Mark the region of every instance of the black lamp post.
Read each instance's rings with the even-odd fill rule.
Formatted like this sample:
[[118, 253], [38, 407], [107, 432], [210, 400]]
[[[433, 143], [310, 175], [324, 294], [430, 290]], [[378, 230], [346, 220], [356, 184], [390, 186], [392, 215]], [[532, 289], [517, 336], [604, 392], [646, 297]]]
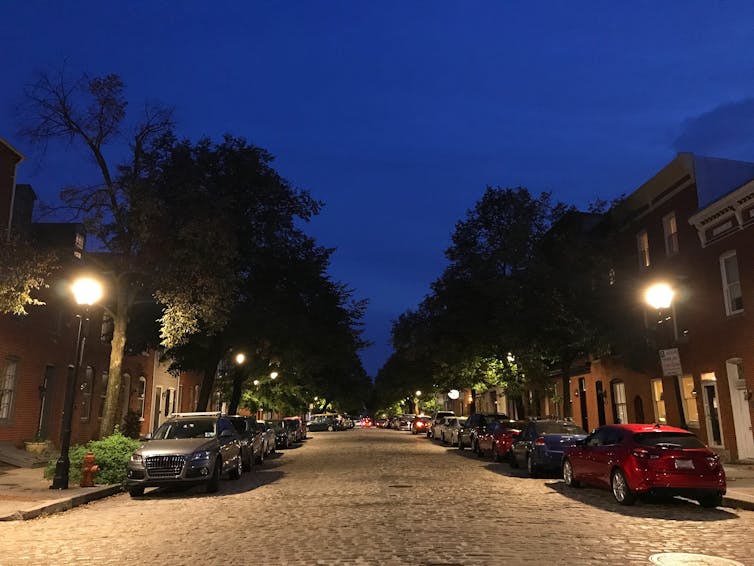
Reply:
[[69, 366], [62, 419], [60, 444], [61, 452], [56, 464], [55, 474], [50, 489], [68, 489], [68, 485], [70, 466], [69, 453], [76, 383], [77, 383], [89, 324], [89, 307], [101, 298], [102, 292], [102, 287], [96, 280], [89, 278], [82, 278], [75, 281], [71, 287], [77, 304], [83, 307], [83, 313], [77, 314], [78, 322], [78, 328], [76, 345], [75, 362], [73, 367]]

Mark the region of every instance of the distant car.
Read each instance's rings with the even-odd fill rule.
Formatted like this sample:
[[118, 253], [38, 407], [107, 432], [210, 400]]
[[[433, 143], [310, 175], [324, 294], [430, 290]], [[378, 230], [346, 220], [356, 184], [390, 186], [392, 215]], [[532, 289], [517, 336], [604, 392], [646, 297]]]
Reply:
[[727, 488], [725, 473], [718, 456], [689, 431], [665, 425], [632, 424], [603, 425], [583, 440], [566, 448], [563, 463], [563, 477], [566, 484], [577, 488], [582, 483], [611, 489], [617, 502], [624, 505], [631, 505], [639, 494], [648, 494], [662, 496], [673, 496], [680, 495], [695, 499], [704, 507], [718, 507]]
[[525, 465], [531, 477], [538, 477], [543, 471], [557, 471], [561, 470], [565, 448], [585, 438], [588, 434], [583, 429], [571, 421], [561, 420], [532, 420], [527, 423], [512, 446], [510, 464], [514, 468]]
[[371, 418], [367, 416], [363, 416], [358, 422], [359, 426], [363, 428], [367, 428], [373, 426], [373, 423]]
[[428, 438], [434, 438], [434, 428], [440, 421], [443, 417], [448, 416], [455, 416], [454, 411], [436, 411], [432, 416], [430, 421], [430, 425], [427, 430], [426, 434]]
[[528, 421], [514, 420], [503, 420], [490, 422], [483, 433], [477, 437], [478, 453], [479, 457], [489, 454], [497, 461], [499, 462], [510, 458], [510, 453], [513, 443]]
[[227, 417], [234, 426], [240, 437], [244, 471], [250, 471], [254, 463], [262, 463], [265, 455], [264, 440], [264, 434], [258, 430], [255, 417], [247, 416], [234, 415]]
[[479, 435], [484, 434], [489, 424], [493, 422], [499, 422], [504, 420], [508, 420], [508, 416], [504, 414], [472, 413], [468, 418], [466, 422], [465, 428], [459, 442], [463, 442], [463, 446], [470, 446], [474, 452], [479, 453], [478, 440]]
[[431, 420], [429, 416], [420, 415], [422, 416], [416, 416], [412, 423], [411, 431], [413, 435], [420, 434], [425, 434], [429, 426]]
[[293, 417], [285, 417], [284, 420], [292, 423], [296, 430], [296, 442], [300, 442], [306, 439], [307, 428], [306, 423], [301, 417], [295, 416]]
[[264, 450], [263, 448], [264, 458], [276, 452], [276, 438], [274, 430], [271, 427], [268, 422], [258, 420], [256, 423], [257, 430], [262, 434]]
[[171, 415], [132, 455], [127, 465], [125, 486], [132, 497], [143, 495], [146, 487], [168, 487], [203, 484], [207, 492], [218, 491], [220, 476], [226, 473], [232, 479], [240, 479], [243, 466], [240, 437], [230, 420], [219, 413], [179, 413]]
[[387, 428], [388, 419], [384, 418], [378, 418], [373, 421], [373, 425], [378, 428]]
[[307, 422], [307, 427], [308, 431], [314, 432], [327, 431], [332, 431], [336, 430], [337, 424], [333, 417], [327, 416], [315, 416], [313, 419]]
[[279, 419], [267, 421], [275, 433], [276, 441], [276, 449], [286, 449], [295, 444], [296, 433], [294, 429], [283, 420]]
[[416, 415], [412, 414], [404, 414], [399, 417], [397, 426], [397, 430], [407, 431], [411, 431], [412, 422]]
[[461, 431], [465, 426], [467, 417], [446, 416], [440, 422], [437, 426], [436, 433], [436, 438], [440, 438], [441, 442], [449, 444], [452, 446], [457, 446], [460, 437]]

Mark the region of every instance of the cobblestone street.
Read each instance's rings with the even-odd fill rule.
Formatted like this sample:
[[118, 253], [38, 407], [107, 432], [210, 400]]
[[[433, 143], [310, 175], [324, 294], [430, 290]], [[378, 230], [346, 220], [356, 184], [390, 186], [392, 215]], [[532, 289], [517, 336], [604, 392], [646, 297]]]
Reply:
[[723, 509], [709, 510], [679, 499], [670, 503], [639, 502], [633, 507], [618, 507], [609, 492], [589, 488], [569, 489], [558, 478], [530, 479], [504, 465], [406, 433], [376, 429], [329, 433], [311, 433], [305, 444], [278, 454], [237, 481], [222, 481], [220, 493], [207, 495], [195, 490], [184, 492], [150, 492], [136, 500], [123, 493], [64, 513], [29, 521], [0, 524], [0, 564], [134, 563], [187, 564], [394, 564], [427, 565], [525, 564], [649, 564], [650, 555], [663, 552], [701, 553], [754, 564], [754, 512]]

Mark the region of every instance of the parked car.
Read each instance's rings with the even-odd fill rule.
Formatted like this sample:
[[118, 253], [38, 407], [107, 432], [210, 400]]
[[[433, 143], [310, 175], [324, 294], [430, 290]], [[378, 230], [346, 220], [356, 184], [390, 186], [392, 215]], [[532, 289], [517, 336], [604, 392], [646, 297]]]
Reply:
[[458, 444], [462, 429], [464, 429], [467, 417], [448, 416], [443, 418], [443, 419], [438, 426], [440, 440], [445, 443], [455, 446]]
[[426, 433], [428, 438], [434, 438], [434, 429], [435, 425], [439, 424], [441, 419], [446, 416], [455, 416], [454, 411], [436, 411], [431, 418], [430, 425]]
[[296, 442], [299, 442], [305, 440], [307, 435], [307, 426], [305, 421], [301, 417], [295, 416], [293, 417], [285, 417], [284, 420], [286, 421], [290, 421], [296, 430]]
[[532, 420], [527, 423], [512, 446], [510, 464], [514, 468], [525, 465], [531, 477], [536, 477], [546, 470], [551, 471], [557, 471], [561, 469], [565, 448], [586, 437], [588, 433], [571, 421], [563, 420], [551, 420]]
[[459, 441], [463, 443], [461, 447], [470, 446], [474, 452], [479, 453], [478, 440], [479, 435], [484, 434], [488, 425], [493, 422], [508, 420], [508, 416], [504, 414], [473, 413], [467, 418], [465, 429]]
[[411, 430], [412, 434], [426, 434], [427, 428], [429, 427], [431, 420], [429, 416], [421, 415], [413, 419]]
[[312, 432], [327, 431], [332, 431], [336, 430], [337, 425], [335, 419], [331, 416], [319, 415], [315, 415], [311, 420], [307, 422], [307, 429]]
[[514, 420], [504, 420], [502, 421], [493, 421], [487, 425], [483, 434], [479, 435], [477, 441], [478, 449], [477, 453], [480, 457], [489, 454], [498, 462], [510, 458], [510, 453], [513, 443], [526, 424], [526, 421]]
[[227, 473], [230, 479], [240, 479], [243, 465], [240, 438], [230, 420], [219, 413], [179, 413], [171, 415], [132, 455], [127, 465], [127, 476], [125, 485], [132, 497], [143, 495], [145, 487], [155, 487], [204, 484], [207, 493], [218, 491], [220, 476]]
[[250, 471], [254, 463], [262, 463], [265, 455], [264, 442], [264, 434], [258, 430], [255, 417], [247, 416], [234, 415], [228, 417], [235, 428], [240, 437], [243, 466], [243, 471]]
[[384, 418], [378, 418], [373, 421], [373, 425], [378, 428], [387, 428], [387, 425], [388, 419]]
[[262, 437], [262, 444], [263, 448], [262, 453], [265, 458], [271, 454], [275, 453], [276, 444], [275, 437], [275, 432], [266, 421], [257, 421], [256, 426]]
[[718, 456], [689, 431], [665, 425], [633, 424], [617, 424], [600, 427], [582, 441], [566, 448], [563, 463], [563, 476], [566, 484], [577, 488], [582, 483], [610, 489], [618, 504], [631, 505], [639, 494], [670, 496], [681, 495], [695, 499], [704, 507], [719, 507], [726, 492], [726, 476]]
[[412, 414], [403, 414], [399, 416], [397, 426], [397, 430], [407, 431], [411, 430], [412, 423], [416, 415]]
[[286, 421], [279, 419], [277, 420], [271, 420], [267, 422], [275, 432], [276, 444], [276, 448], [281, 449], [286, 449], [295, 444], [295, 431], [291, 426], [286, 424]]

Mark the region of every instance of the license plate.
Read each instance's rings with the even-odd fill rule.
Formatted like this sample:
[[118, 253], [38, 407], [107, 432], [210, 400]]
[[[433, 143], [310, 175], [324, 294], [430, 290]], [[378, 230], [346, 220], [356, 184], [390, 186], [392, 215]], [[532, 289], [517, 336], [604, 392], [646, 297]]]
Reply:
[[676, 469], [694, 469], [694, 465], [692, 460], [675, 460], [675, 465]]

